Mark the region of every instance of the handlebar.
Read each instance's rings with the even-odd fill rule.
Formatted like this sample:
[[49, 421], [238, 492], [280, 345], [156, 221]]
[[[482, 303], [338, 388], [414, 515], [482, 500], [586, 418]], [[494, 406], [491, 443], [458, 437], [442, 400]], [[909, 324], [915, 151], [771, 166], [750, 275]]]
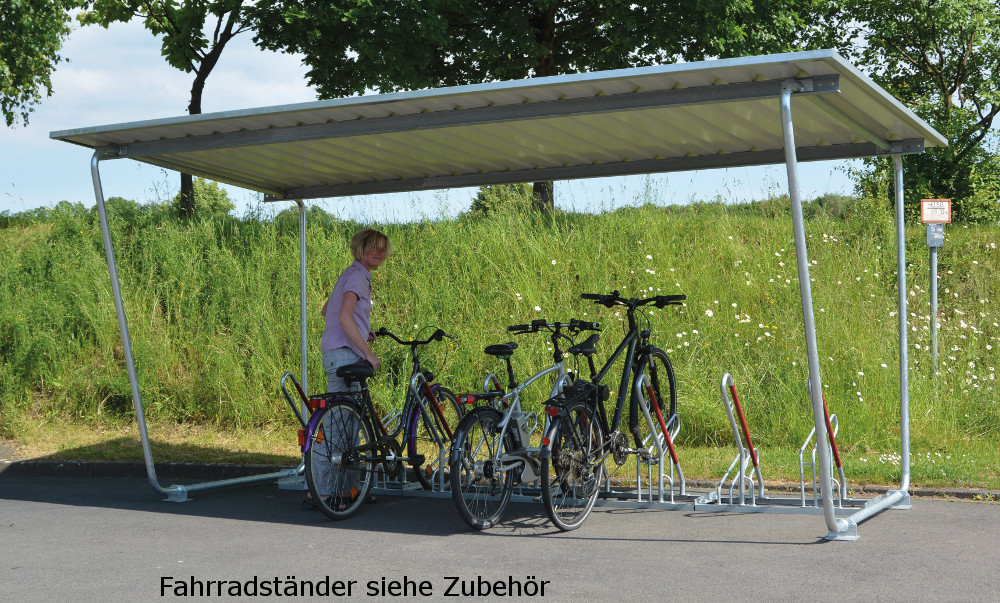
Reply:
[[456, 338], [446, 333], [442, 329], [438, 328], [425, 340], [416, 340], [404, 341], [384, 327], [377, 330], [375, 335], [382, 336], [388, 336], [399, 344], [414, 347], [427, 344], [433, 341], [442, 341], [445, 337], [455, 342]]
[[571, 319], [569, 323], [551, 322], [544, 319], [537, 319], [526, 325], [513, 325], [508, 327], [507, 330], [516, 334], [533, 333], [544, 330], [551, 331], [558, 333], [561, 329], [567, 329], [573, 332], [578, 332], [586, 330], [600, 330], [600, 323]]
[[654, 305], [658, 308], [662, 308], [670, 305], [679, 305], [686, 299], [686, 295], [682, 294], [656, 296], [648, 298], [628, 298], [622, 297], [619, 291], [615, 290], [608, 294], [585, 293], [581, 294], [581, 298], [587, 300], [591, 300], [598, 304], [609, 308], [618, 305], [634, 308], [647, 305]]

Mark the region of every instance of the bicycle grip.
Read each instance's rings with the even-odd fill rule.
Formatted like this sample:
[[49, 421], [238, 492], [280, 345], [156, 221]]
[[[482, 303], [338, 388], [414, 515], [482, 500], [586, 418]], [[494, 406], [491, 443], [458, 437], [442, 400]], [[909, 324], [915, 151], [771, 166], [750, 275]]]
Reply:
[[598, 301], [606, 297], [602, 294], [588, 293], [582, 293], [581, 295], [581, 299]]
[[507, 328], [508, 332], [519, 331], [529, 331], [533, 328], [529, 325], [512, 325]]
[[592, 322], [582, 321], [576, 320], [576, 327], [580, 329], [593, 330], [600, 330], [600, 322]]

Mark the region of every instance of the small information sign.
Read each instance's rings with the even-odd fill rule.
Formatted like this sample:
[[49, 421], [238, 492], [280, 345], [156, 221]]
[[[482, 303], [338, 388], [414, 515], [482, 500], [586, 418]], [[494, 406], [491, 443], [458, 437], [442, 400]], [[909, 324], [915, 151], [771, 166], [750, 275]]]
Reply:
[[921, 199], [921, 221], [926, 224], [942, 224], [951, 222], [951, 199]]
[[942, 247], [944, 242], [944, 225], [941, 223], [927, 223], [926, 230], [927, 246], [933, 248]]

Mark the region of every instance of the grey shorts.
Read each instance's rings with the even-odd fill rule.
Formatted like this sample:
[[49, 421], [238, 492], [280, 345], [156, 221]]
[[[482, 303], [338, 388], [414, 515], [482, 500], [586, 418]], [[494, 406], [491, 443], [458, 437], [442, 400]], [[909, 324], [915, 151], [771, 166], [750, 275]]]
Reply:
[[350, 388], [345, 384], [344, 380], [336, 375], [336, 372], [339, 367], [359, 362], [362, 358], [355, 353], [352, 349], [346, 347], [343, 347], [332, 350], [322, 351], [322, 355], [323, 365], [328, 377], [328, 392], [349, 391], [360, 391], [359, 383], [354, 383]]

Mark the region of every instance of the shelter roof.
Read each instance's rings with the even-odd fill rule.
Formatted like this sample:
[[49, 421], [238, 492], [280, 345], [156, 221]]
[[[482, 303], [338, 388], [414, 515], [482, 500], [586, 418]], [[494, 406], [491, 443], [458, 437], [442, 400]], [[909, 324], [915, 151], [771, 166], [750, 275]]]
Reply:
[[587, 73], [264, 107], [51, 132], [50, 137], [95, 149], [103, 159], [124, 157], [265, 193], [273, 198], [296, 199], [450, 188], [464, 186], [692, 170], [785, 162], [778, 96], [785, 81], [798, 80], [803, 90], [793, 95], [792, 111], [798, 158], [802, 161], [922, 152], [926, 146], [944, 146], [947, 140], [834, 51], [824, 50]]

